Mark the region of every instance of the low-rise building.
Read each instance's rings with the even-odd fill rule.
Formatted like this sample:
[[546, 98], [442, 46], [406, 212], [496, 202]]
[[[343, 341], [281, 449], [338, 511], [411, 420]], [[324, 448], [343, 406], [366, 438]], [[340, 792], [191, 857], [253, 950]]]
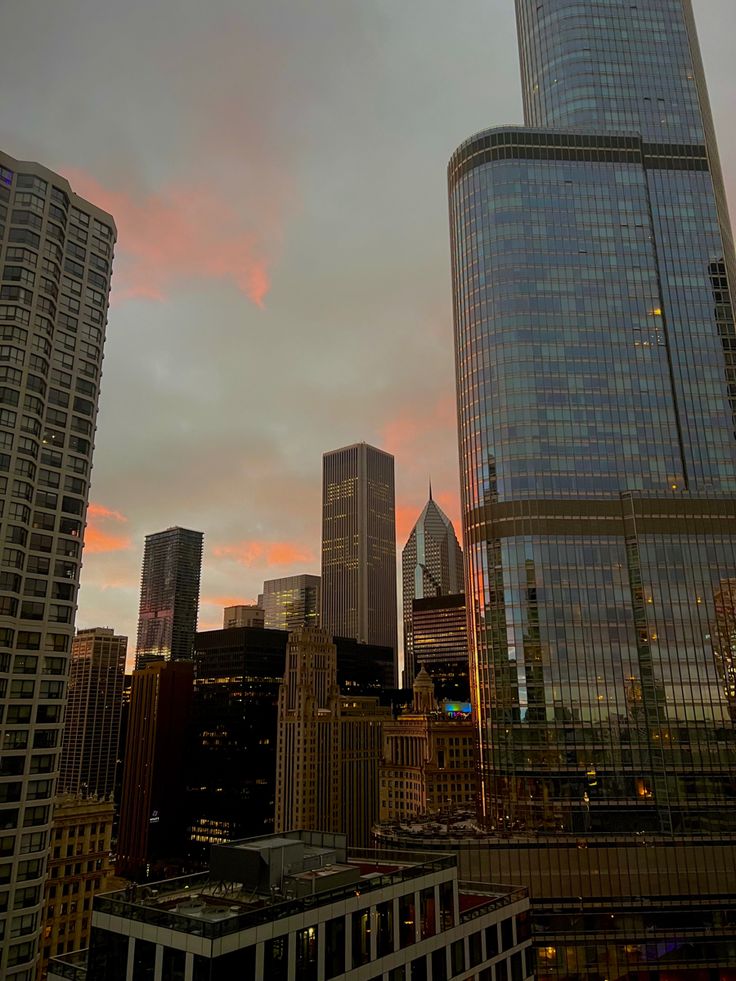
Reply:
[[423, 666], [414, 681], [412, 709], [383, 724], [383, 757], [379, 770], [380, 821], [402, 823], [426, 816], [466, 812], [473, 813], [476, 805], [477, 783], [473, 726], [467, 713], [449, 710], [436, 704], [434, 684]]
[[294, 831], [213, 847], [209, 872], [109, 894], [95, 902], [90, 952], [56, 960], [49, 976], [52, 981], [107, 981], [183, 979], [187, 981], [249, 979], [276, 981], [415, 981], [494, 981], [523, 981], [533, 977], [528, 898], [525, 889], [459, 881], [455, 855], [347, 849], [345, 836], [316, 832]]
[[111, 838], [115, 804], [110, 800], [63, 795], [56, 798], [54, 802], [51, 837], [51, 850], [46, 881], [42, 925], [41, 954], [38, 967], [38, 979], [47, 977], [49, 957], [87, 947], [90, 929], [93, 899], [101, 891], [115, 886], [110, 860]]

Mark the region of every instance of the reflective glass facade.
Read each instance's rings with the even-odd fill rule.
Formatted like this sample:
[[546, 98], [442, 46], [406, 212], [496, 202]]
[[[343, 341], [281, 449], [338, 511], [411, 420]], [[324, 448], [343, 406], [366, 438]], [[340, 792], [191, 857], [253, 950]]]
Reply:
[[517, 0], [527, 129], [489, 130], [465, 142], [452, 158], [449, 171], [460, 448], [473, 693], [480, 730], [484, 820], [490, 828], [539, 833], [724, 833], [736, 827], [732, 582], [736, 576], [736, 449], [734, 413], [736, 339], [728, 284], [733, 261], [714, 140], [689, 3], [680, 0], [574, 2], [570, 0]]
[[142, 569], [136, 659], [136, 667], [140, 668], [155, 660], [193, 660], [194, 641], [197, 625], [203, 543], [203, 533], [173, 526], [164, 531], [146, 536]]
[[433, 499], [430, 486], [430, 496], [410, 534], [402, 553], [403, 629], [404, 645], [404, 683], [406, 687], [412, 686], [420, 666], [416, 654], [413, 602], [426, 598], [462, 594], [464, 590], [463, 565], [463, 554], [451, 521]]

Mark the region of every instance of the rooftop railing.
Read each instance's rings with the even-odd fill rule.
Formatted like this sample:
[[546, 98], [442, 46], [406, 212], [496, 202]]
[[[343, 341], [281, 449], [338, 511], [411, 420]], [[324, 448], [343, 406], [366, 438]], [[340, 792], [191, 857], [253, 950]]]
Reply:
[[87, 962], [88, 950], [85, 949], [51, 959], [49, 966], [49, 978], [59, 977], [73, 981], [86, 981], [87, 975]]
[[[374, 892], [442, 870], [456, 869], [457, 856], [442, 853], [430, 854], [390, 849], [350, 849], [348, 862], [371, 864], [377, 871], [368, 878], [299, 898], [286, 898], [267, 896], [254, 896], [254, 901], [262, 904], [249, 909], [235, 894], [227, 892], [227, 884], [212, 879], [208, 872], [139, 887], [101, 895], [95, 899], [94, 911], [133, 921], [209, 939], [215, 939], [310, 911], [325, 905]], [[178, 894], [185, 900], [205, 893], [210, 897], [220, 898], [228, 914], [223, 919], [212, 921], [161, 907], [161, 901]], [[391, 870], [382, 875], [379, 870], [381, 865], [390, 866]]]

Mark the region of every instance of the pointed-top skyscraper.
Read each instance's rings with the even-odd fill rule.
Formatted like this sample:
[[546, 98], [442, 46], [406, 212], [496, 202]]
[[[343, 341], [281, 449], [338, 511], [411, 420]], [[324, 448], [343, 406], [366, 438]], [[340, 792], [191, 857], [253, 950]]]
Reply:
[[411, 532], [402, 553], [403, 621], [404, 651], [404, 682], [407, 687], [412, 686], [417, 670], [414, 654], [412, 604], [414, 600], [438, 596], [460, 594], [464, 592], [463, 572], [463, 554], [451, 521], [434, 500], [430, 483], [428, 500]]

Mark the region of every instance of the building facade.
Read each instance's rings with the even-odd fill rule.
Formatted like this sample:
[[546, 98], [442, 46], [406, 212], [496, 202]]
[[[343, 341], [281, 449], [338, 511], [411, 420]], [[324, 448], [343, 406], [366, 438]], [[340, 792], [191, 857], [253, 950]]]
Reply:
[[44, 893], [41, 951], [37, 975], [41, 981], [47, 977], [49, 958], [88, 947], [94, 897], [102, 891], [118, 887], [110, 861], [114, 808], [112, 801], [72, 795], [59, 795], [54, 801], [50, 856]]
[[53, 981], [123, 981], [140, 978], [162, 981], [175, 978], [218, 981], [267, 978], [276, 981], [425, 981], [472, 980], [521, 981], [534, 978], [534, 956], [531, 948], [528, 898], [524, 889], [463, 882], [458, 879], [455, 856], [351, 849], [341, 835], [291, 830], [283, 834], [213, 848], [211, 870], [203, 875], [157, 883], [148, 899], [123, 890], [100, 898], [95, 905], [90, 951], [53, 961], [49, 978]]
[[394, 458], [390, 455], [363, 442], [327, 453], [323, 457], [321, 624], [331, 636], [348, 637], [397, 649], [395, 496]]
[[191, 719], [191, 734], [184, 773], [187, 852], [194, 860], [206, 862], [212, 845], [239, 838], [273, 832], [274, 822], [278, 693], [284, 674], [287, 633], [259, 628], [235, 628], [225, 630], [198, 632], [195, 643], [195, 672]]
[[164, 531], [146, 536], [142, 569], [136, 660], [136, 668], [156, 660], [192, 660], [198, 613], [203, 542], [203, 533], [173, 526]]
[[127, 727], [118, 834], [116, 869], [121, 876], [142, 879], [154, 863], [172, 858], [180, 859], [186, 852], [182, 814], [187, 729], [190, 721], [193, 680], [193, 665], [191, 661], [155, 661], [133, 672]]
[[0, 507], [0, 730], [2, 737], [0, 784], [0, 977], [29, 981], [34, 976], [46, 859], [48, 853], [55, 774], [58, 770], [66, 690], [88, 500], [115, 231], [113, 217], [75, 195], [66, 180], [43, 167], [0, 154]]
[[439, 697], [467, 701], [470, 696], [468, 639], [465, 598], [463, 594], [457, 594], [414, 599], [412, 622], [413, 648], [416, 669], [425, 668], [434, 682]]
[[456, 815], [462, 814], [470, 818], [474, 817], [477, 801], [477, 774], [474, 743], [474, 727], [469, 717], [463, 713], [448, 714], [437, 705], [434, 682], [422, 667], [414, 681], [412, 708], [383, 724], [383, 757], [379, 770], [380, 822], [392, 824], [410, 822], [429, 816]]
[[237, 605], [224, 608], [223, 621], [223, 629], [228, 629], [242, 627], [264, 627], [264, 612], [260, 605], [249, 605]]
[[[688, 868], [700, 864], [714, 905], [736, 875], [736, 738], [724, 678], [723, 651], [713, 649], [724, 594], [736, 571], [736, 455], [734, 401], [733, 248], [721, 174], [690, 0], [622, 0], [586, 5], [570, 0], [516, 0], [526, 126], [484, 131], [465, 142], [450, 161], [449, 178], [461, 479], [474, 712], [480, 743], [482, 823], [506, 834], [557, 837], [549, 888], [558, 899], [570, 888], [567, 943], [554, 943], [542, 977], [568, 977], [581, 969], [606, 977], [624, 976], [608, 954], [620, 946], [599, 918], [585, 950], [574, 938], [575, 902], [606, 913], [610, 927], [622, 915], [630, 916], [631, 934], [646, 937], [651, 898], [674, 930], [659, 953], [643, 945], [636, 965], [661, 963], [684, 978], [692, 944], [677, 930], [676, 895], [705, 896], [689, 892]], [[714, 944], [701, 944], [698, 966], [705, 970], [727, 963]], [[721, 912], [704, 911], [703, 932], [722, 929]], [[645, 835], [666, 843], [645, 857], [636, 846]], [[682, 857], [673, 869], [666, 866], [667, 842], [677, 844]], [[592, 865], [607, 846], [607, 873]], [[549, 892], [535, 901], [541, 912], [554, 896]]]
[[93, 628], [78, 631], [73, 641], [68, 686], [68, 697], [62, 747], [58, 792], [78, 796], [94, 796], [101, 799], [108, 799], [114, 793], [118, 756], [125, 666], [128, 638], [116, 635], [111, 628]]
[[264, 582], [262, 595], [259, 599], [264, 611], [264, 625], [268, 628], [289, 631], [305, 626], [319, 626], [320, 614], [320, 577], [315, 575], [298, 575], [271, 580]]
[[303, 628], [289, 635], [284, 676], [279, 692], [276, 781], [275, 832], [297, 825], [312, 830], [323, 829], [347, 834], [348, 840], [359, 846], [369, 843], [372, 825], [378, 815], [378, 767], [381, 754], [381, 726], [390, 716], [390, 709], [380, 706], [376, 697], [341, 695], [337, 675], [337, 649], [325, 631], [319, 628]]
[[403, 626], [404, 648], [404, 685], [410, 687], [419, 668], [414, 649], [413, 604], [415, 600], [440, 596], [464, 594], [463, 553], [450, 520], [432, 498], [431, 486], [429, 499], [416, 523], [402, 552]]
[[[470, 611], [479, 730], [483, 743], [485, 821], [568, 829], [695, 831], [735, 827], [731, 797], [736, 769], [736, 739], [712, 646], [717, 596], [736, 569], [736, 445], [731, 394], [733, 320], [729, 288], [732, 253], [703, 76], [688, 0], [647, 0], [632, 8], [611, 2], [599, 17], [568, 0], [537, 4], [518, 0], [527, 128], [488, 131], [463, 144], [450, 163], [457, 367], [465, 531], [469, 554]], [[567, 133], [551, 127], [594, 125], [597, 133]], [[609, 64], [627, 84], [608, 85]], [[597, 774], [592, 795], [587, 772]], [[617, 135], [623, 127], [640, 135]]]

